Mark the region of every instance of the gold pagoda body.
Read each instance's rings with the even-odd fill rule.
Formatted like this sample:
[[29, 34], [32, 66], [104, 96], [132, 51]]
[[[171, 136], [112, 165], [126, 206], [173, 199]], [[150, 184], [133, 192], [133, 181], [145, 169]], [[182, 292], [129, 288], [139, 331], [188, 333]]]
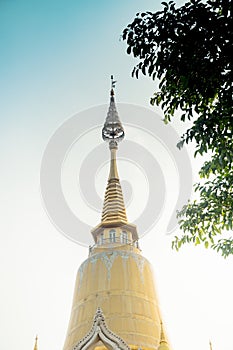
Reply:
[[114, 93], [112, 88], [109, 110], [103, 130], [103, 139], [108, 141], [111, 154], [110, 172], [104, 202], [101, 223], [92, 230], [94, 245], [89, 250], [89, 255], [78, 270], [68, 331], [63, 350], [110, 349], [145, 349], [152, 350], [159, 349], [169, 350], [168, 344], [164, 336], [151, 265], [141, 254], [138, 244], [138, 236], [136, 227], [128, 222], [125, 209], [122, 191], [117, 171], [116, 160], [116, 154], [118, 143], [125, 135], [117, 113], [114, 98]]

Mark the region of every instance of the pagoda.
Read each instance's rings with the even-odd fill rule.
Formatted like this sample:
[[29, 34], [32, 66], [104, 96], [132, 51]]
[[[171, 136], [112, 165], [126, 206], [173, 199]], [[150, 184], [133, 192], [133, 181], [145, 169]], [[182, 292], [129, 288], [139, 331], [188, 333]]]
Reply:
[[131, 349], [150, 350], [171, 350], [164, 332], [151, 266], [147, 259], [142, 256], [139, 244], [139, 237], [136, 226], [128, 222], [121, 185], [118, 173], [116, 156], [119, 143], [124, 139], [125, 133], [116, 108], [114, 93], [115, 83], [112, 78], [110, 97], [110, 103], [107, 115], [102, 131], [102, 139], [107, 142], [110, 152], [110, 170], [104, 200], [101, 221], [91, 232], [94, 242], [93, 246], [89, 248], [89, 256], [81, 265], [78, 270], [69, 325], [63, 350], [92, 350], [116, 349], [127, 350]]

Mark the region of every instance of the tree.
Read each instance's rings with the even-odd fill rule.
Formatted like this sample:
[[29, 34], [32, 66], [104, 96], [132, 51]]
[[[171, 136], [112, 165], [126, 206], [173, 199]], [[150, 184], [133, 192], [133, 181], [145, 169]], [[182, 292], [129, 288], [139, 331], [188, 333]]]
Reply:
[[138, 78], [140, 72], [154, 79], [159, 79], [159, 89], [151, 99], [151, 104], [160, 105], [164, 113], [164, 120], [167, 124], [175, 114], [180, 116], [181, 121], [192, 120], [192, 126], [182, 136], [177, 146], [181, 148], [183, 144], [195, 140], [196, 144], [195, 155], [210, 154], [211, 158], [202, 165], [200, 173], [201, 182], [195, 185], [195, 191], [200, 195], [198, 199], [186, 204], [178, 214], [179, 222], [183, 235], [174, 239], [172, 246], [177, 250], [185, 243], [203, 244], [206, 248], [210, 247], [217, 250], [225, 257], [233, 253], [233, 238], [229, 236], [224, 236], [226, 232], [232, 230], [233, 210], [233, 133], [232, 98], [233, 94], [232, 73], [233, 31], [233, 3], [228, 0], [210, 0], [206, 2], [199, 0], [192, 0], [177, 8], [175, 2], [162, 2], [163, 10], [155, 13], [150, 12], [138, 13], [132, 23], [123, 30], [123, 38], [127, 43], [127, 53], [140, 60], [133, 70], [132, 75]]

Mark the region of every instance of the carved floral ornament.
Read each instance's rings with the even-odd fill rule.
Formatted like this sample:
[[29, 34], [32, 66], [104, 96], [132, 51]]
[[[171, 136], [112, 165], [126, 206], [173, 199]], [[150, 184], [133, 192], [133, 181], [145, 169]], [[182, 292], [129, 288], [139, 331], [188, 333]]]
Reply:
[[99, 308], [97, 308], [96, 314], [95, 314], [92, 327], [90, 331], [76, 344], [73, 350], [82, 350], [93, 349], [98, 342], [101, 341], [107, 349], [112, 350], [130, 350], [129, 346], [126, 343], [123, 339], [109, 330], [105, 322], [105, 319], [102, 310]]

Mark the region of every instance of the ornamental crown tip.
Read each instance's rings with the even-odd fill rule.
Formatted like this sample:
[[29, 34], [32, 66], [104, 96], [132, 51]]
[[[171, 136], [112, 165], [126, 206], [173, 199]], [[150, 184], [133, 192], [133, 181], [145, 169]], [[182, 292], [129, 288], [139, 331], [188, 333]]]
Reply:
[[111, 96], [115, 95], [114, 94], [114, 89], [117, 81], [115, 80], [114, 79], [113, 75], [111, 75]]
[[111, 75], [111, 90], [110, 95], [111, 95], [109, 108], [106, 120], [105, 121], [104, 126], [102, 130], [102, 136], [103, 140], [108, 142], [111, 143], [112, 148], [116, 146], [114, 145], [124, 138], [124, 129], [119, 118], [116, 107], [114, 97], [114, 90], [116, 81], [113, 80], [113, 75]]

